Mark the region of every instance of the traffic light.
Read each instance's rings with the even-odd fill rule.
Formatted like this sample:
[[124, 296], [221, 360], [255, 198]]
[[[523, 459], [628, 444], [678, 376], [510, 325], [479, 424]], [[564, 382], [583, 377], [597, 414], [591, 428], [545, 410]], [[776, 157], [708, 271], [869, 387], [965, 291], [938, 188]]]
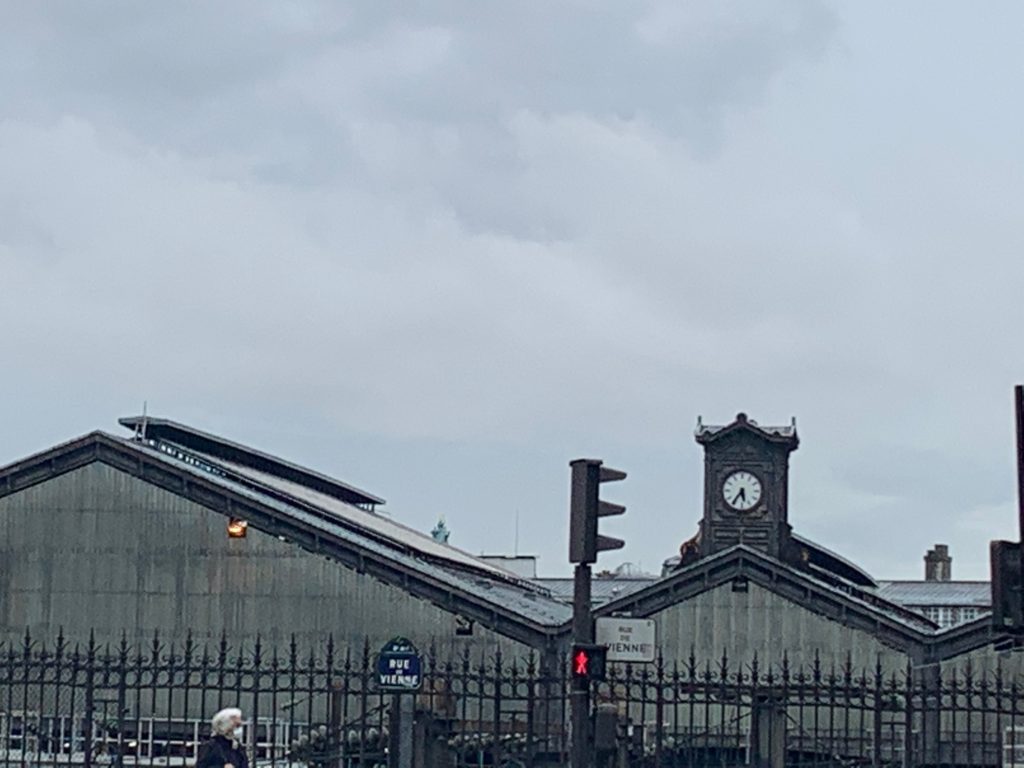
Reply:
[[999, 631], [1018, 632], [1024, 630], [1024, 574], [1022, 570], [1022, 545], [1017, 542], [994, 541], [990, 543], [991, 565], [992, 612], [994, 628]]
[[576, 679], [589, 681], [594, 680], [604, 680], [606, 675], [607, 647], [602, 645], [586, 644], [574, 644], [571, 651], [570, 662], [570, 668], [571, 676]]
[[624, 514], [626, 507], [600, 500], [600, 483], [620, 481], [626, 478], [626, 473], [602, 465], [601, 460], [579, 459], [570, 463], [572, 471], [569, 562], [590, 564], [596, 562], [597, 552], [621, 548], [625, 545], [622, 540], [598, 534], [598, 518]]

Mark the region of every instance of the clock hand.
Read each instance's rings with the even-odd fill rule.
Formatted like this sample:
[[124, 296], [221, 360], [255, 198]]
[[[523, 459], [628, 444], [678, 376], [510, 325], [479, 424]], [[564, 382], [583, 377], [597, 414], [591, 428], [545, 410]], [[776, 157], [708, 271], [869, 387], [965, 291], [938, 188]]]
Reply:
[[737, 503], [741, 498], [745, 501], [745, 489], [742, 487], [733, 500], [733, 504]]

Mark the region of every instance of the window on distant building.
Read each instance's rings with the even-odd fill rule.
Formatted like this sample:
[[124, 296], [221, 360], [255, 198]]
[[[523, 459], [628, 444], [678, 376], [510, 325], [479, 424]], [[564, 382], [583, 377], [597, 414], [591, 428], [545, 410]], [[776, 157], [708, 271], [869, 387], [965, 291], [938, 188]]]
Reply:
[[924, 616], [937, 624], [940, 628], [944, 628], [952, 626], [960, 620], [956, 613], [956, 609], [950, 606], [927, 606], [920, 609]]
[[960, 607], [948, 606], [919, 606], [914, 609], [936, 624], [941, 628], [953, 627], [976, 619], [982, 614], [982, 608], [966, 606]]

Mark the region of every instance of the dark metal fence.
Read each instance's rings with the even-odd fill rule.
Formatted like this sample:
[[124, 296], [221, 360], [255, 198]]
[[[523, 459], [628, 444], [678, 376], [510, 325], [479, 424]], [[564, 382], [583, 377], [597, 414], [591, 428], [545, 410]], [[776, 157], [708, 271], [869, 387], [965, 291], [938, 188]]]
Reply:
[[692, 658], [680, 663], [620, 668], [596, 688], [598, 695], [644, 730], [636, 740], [643, 748], [634, 751], [654, 765], [919, 766], [1024, 766], [1024, 703], [1018, 700], [1024, 691], [1017, 676], [1007, 677], [1000, 669], [980, 674], [967, 667], [943, 672], [937, 664], [885, 673], [880, 664], [871, 670], [857, 670], [850, 664], [823, 664], [820, 660], [808, 667], [792, 668], [785, 660], [770, 668], [757, 663], [733, 665], [724, 657], [713, 664]]
[[246, 715], [245, 745], [254, 764], [273, 766], [316, 764], [339, 766], [373, 766], [386, 763], [392, 718], [401, 713], [416, 732], [418, 752], [449, 765], [501, 764], [518, 761], [527, 754], [531, 763], [558, 762], [566, 750], [564, 670], [549, 680], [541, 674], [534, 657], [505, 661], [499, 653], [445, 657], [434, 651], [425, 651], [423, 690], [405, 699], [411, 711], [395, 713], [395, 696], [376, 689], [376, 655], [367, 642], [358, 648], [339, 648], [330, 640], [318, 649], [268, 648], [257, 642], [250, 647], [234, 648], [225, 639], [211, 647], [191, 642], [164, 644], [157, 638], [145, 648], [132, 648], [126, 641], [115, 646], [72, 642], [62, 637], [49, 646], [26, 636], [21, 642], [0, 645], [0, 765], [191, 765], [209, 732], [209, 717], [222, 707], [239, 706]]
[[[316, 765], [356, 768], [386, 764], [396, 717], [410, 736], [417, 765], [526, 767], [565, 764], [569, 746], [567, 665], [542, 665], [538, 657], [506, 659], [498, 653], [446, 655], [426, 651], [422, 692], [398, 699], [377, 689], [372, 647], [340, 648], [329, 642], [319, 649], [248, 647], [153, 642], [144, 648], [71, 642], [63, 638], [49, 645], [28, 638], [0, 647], [0, 765], [192, 765], [212, 713], [225, 706], [241, 706], [247, 717], [245, 744], [256, 765], [281, 766]], [[778, 665], [734, 664], [726, 658], [611, 667], [607, 680], [594, 684], [597, 758], [603, 765], [666, 766], [1024, 766], [1024, 703], [1019, 702], [1022, 681], [998, 670], [942, 672], [934, 666], [886, 672], [820, 663], [794, 669], [784, 659]]]

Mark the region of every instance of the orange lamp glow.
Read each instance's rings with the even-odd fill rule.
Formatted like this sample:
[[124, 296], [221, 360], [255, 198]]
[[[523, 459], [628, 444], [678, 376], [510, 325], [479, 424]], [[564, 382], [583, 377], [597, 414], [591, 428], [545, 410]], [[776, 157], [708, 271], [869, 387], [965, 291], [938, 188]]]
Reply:
[[236, 518], [231, 518], [227, 526], [227, 531], [229, 538], [245, 538], [247, 533], [248, 523], [244, 520]]

